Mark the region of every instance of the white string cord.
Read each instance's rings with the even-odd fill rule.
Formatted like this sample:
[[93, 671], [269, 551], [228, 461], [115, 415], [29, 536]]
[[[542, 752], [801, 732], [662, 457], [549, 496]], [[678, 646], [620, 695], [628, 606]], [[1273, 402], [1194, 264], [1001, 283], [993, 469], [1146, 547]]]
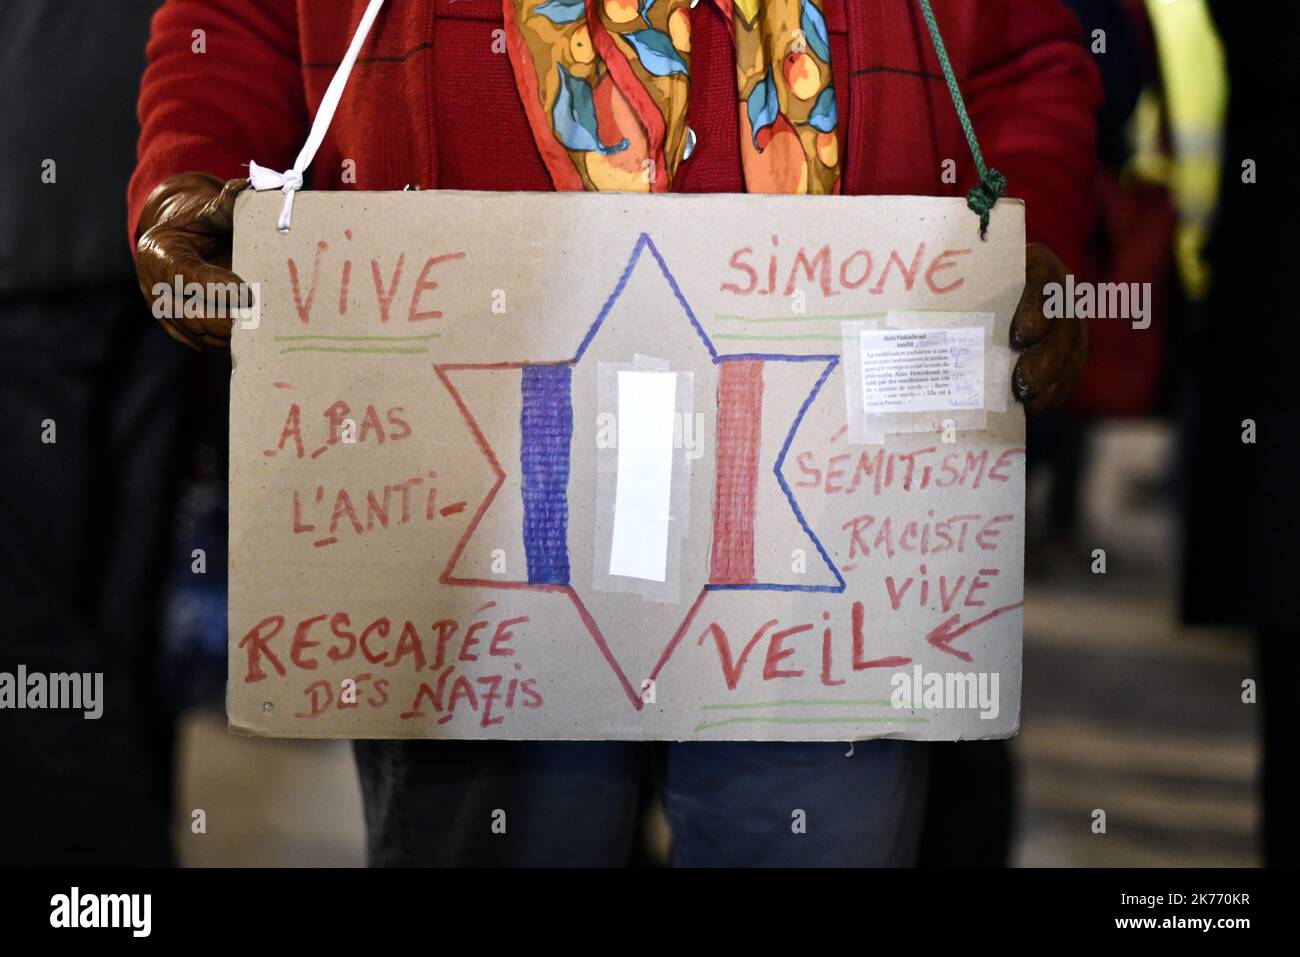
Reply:
[[294, 196], [303, 184], [303, 174], [312, 161], [329, 127], [352, 69], [384, 0], [370, 0], [347, 50], [323, 96], [320, 106], [314, 118], [308, 137], [291, 168], [281, 173], [261, 166], [250, 160], [249, 173], [251, 187], [258, 191], [281, 189], [285, 194], [285, 201], [277, 225], [280, 232], [287, 232], [290, 228]]

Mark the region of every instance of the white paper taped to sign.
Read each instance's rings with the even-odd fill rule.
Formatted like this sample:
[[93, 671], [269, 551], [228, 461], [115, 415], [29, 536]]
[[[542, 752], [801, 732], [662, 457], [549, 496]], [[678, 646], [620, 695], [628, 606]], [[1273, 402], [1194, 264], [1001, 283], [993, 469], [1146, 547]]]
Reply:
[[984, 380], [984, 329], [963, 327], [951, 329], [919, 330], [868, 330], [860, 332], [864, 410], [869, 414], [980, 408], [983, 402]]
[[613, 574], [663, 583], [666, 574], [672, 482], [677, 381], [676, 372], [618, 371], [618, 407], [619, 441], [615, 509], [609, 571]]
[[881, 317], [848, 321], [841, 323], [842, 354], [847, 373], [843, 379], [849, 442], [861, 445], [882, 445], [886, 436], [947, 431], [983, 431], [987, 426], [989, 413], [1005, 413], [1013, 353], [994, 334], [995, 315], [982, 311], [940, 311], [888, 310]]

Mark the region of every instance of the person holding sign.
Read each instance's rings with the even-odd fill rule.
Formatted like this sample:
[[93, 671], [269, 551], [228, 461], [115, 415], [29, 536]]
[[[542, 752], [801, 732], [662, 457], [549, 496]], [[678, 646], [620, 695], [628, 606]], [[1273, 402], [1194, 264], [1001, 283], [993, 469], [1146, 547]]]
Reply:
[[[1082, 322], [1044, 316], [1042, 289], [1080, 259], [1087, 232], [1097, 82], [1072, 17], [1053, 0], [942, 2], [833, 0], [418, 0], [342, 4], [326, 9], [291, 0], [169, 0], [155, 19], [140, 103], [143, 136], [128, 202], [142, 290], [239, 281], [229, 270], [233, 204], [250, 154], [287, 173], [250, 166], [255, 188], [297, 189], [303, 170], [290, 165], [314, 113], [339, 109], [315, 151], [313, 189], [436, 189], [835, 194], [952, 194], [979, 178], [971, 206], [985, 214], [1002, 189], [998, 176], [969, 145], [947, 99], [960, 83], [986, 155], [1027, 202], [1027, 287], [1012, 324], [1012, 345], [1023, 350], [1012, 378], [1016, 395], [1034, 412], [1063, 401], [1077, 379], [1087, 350]], [[619, 864], [628, 859], [643, 768], [643, 748], [619, 742], [365, 742], [356, 743], [373, 864]], [[927, 767], [925, 746], [881, 739], [846, 752], [842, 744], [693, 742], [668, 745], [664, 772], [677, 864], [904, 864], [914, 858]], [[163, 322], [171, 336], [194, 348], [228, 346], [232, 320], [224, 308], [186, 309], [175, 305]], [[940, 26], [952, 55], [953, 77], [927, 40]], [[353, 61], [343, 54], [360, 21], [368, 30]], [[343, 57], [352, 79], [341, 90], [329, 81]], [[492, 827], [500, 809], [511, 809], [508, 833]]]

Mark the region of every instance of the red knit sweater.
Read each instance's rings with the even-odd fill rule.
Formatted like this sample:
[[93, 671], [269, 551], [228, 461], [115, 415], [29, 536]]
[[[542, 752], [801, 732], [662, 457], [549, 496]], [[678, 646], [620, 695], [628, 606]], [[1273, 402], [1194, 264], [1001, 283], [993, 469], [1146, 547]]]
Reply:
[[[492, 41], [502, 26], [502, 0], [389, 0], [372, 30], [308, 178], [311, 189], [394, 190], [415, 182], [426, 188], [547, 191], [553, 187], [531, 135], [502, 43]], [[278, 170], [290, 167], [331, 76], [366, 5], [366, 0], [168, 0], [155, 17], [139, 104], [142, 133], [128, 200], [132, 236], [145, 198], [159, 181], [185, 170], [204, 170], [224, 178], [246, 175], [249, 159]], [[1099, 85], [1073, 17], [1054, 0], [934, 0], [933, 6], [987, 161], [1007, 175], [1010, 194], [1026, 200], [1029, 240], [1048, 243], [1070, 263], [1079, 263], [1091, 220], [1089, 197]], [[826, 0], [834, 79], [841, 117], [844, 194], [962, 195], [977, 178], [916, 0]], [[682, 191], [743, 191], [731, 27], [711, 2], [694, 8], [689, 124], [699, 136], [696, 151], [682, 166], [674, 187]], [[956, 183], [944, 183], [944, 161], [956, 161]], [[354, 160], [355, 183], [343, 183], [344, 160]]]

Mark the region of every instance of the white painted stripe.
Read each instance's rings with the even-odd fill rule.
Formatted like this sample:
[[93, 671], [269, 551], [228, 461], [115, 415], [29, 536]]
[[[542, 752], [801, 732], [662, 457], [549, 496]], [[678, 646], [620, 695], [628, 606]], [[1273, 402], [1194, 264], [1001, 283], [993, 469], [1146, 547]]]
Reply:
[[618, 451], [616, 495], [609, 572], [613, 575], [663, 582], [666, 577], [673, 463], [673, 444], [676, 392], [676, 372], [618, 371]]

